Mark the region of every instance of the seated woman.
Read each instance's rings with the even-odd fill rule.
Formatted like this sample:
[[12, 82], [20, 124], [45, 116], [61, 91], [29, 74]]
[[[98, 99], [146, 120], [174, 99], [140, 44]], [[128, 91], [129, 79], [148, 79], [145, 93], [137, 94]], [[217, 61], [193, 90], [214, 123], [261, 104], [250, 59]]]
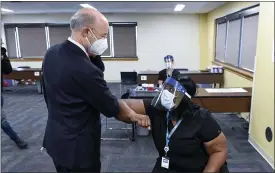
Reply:
[[158, 150], [159, 156], [152, 171], [153, 173], [170, 172], [228, 172], [226, 160], [227, 156], [227, 150], [226, 139], [220, 127], [209, 111], [195, 104], [190, 99], [195, 95], [197, 90], [196, 85], [190, 78], [186, 77], [177, 80], [179, 81], [169, 78], [164, 82], [162, 90], [151, 100], [147, 100], [125, 99], [126, 106], [139, 114], [145, 114], [150, 117], [152, 134], [155, 146]]
[[164, 57], [164, 61], [166, 66], [166, 68], [160, 71], [158, 75], [158, 85], [161, 86], [162, 86], [163, 82], [168, 78], [166, 77], [171, 77], [175, 79], [177, 79], [180, 74], [180, 72], [178, 70], [174, 69], [174, 59], [172, 55], [168, 55]]

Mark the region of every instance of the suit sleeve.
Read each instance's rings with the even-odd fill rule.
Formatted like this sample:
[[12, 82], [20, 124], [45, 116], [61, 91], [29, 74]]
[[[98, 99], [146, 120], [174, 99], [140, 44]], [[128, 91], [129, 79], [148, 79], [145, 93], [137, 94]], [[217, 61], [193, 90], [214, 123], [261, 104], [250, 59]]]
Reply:
[[119, 106], [117, 98], [113, 95], [112, 94], [107, 86], [106, 81], [96, 72], [92, 73], [94, 74], [87, 73], [83, 73], [76, 76], [74, 76], [74, 79], [78, 84], [79, 91], [81, 95], [88, 103], [99, 111], [107, 117], [115, 117], [118, 115], [119, 111]]
[[101, 58], [101, 56], [98, 56], [94, 57], [90, 57], [91, 62], [104, 72], [105, 70], [105, 66]]

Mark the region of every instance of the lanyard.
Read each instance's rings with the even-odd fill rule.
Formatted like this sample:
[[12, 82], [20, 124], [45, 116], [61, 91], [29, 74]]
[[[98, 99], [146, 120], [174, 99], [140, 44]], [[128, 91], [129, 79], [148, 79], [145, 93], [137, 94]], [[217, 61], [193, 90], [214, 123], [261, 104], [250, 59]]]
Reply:
[[169, 116], [169, 112], [168, 111], [166, 115], [167, 119], [167, 124], [166, 139], [166, 144], [164, 149], [165, 153], [165, 158], [167, 155], [168, 150], [169, 152], [169, 145], [170, 139], [173, 134], [180, 124], [182, 122], [183, 118], [180, 119], [173, 128], [169, 134], [168, 129]]
[[[167, 71], [168, 71], [167, 69], [166, 71], [167, 79], [169, 76]], [[171, 74], [172, 77], [173, 75], [173, 70], [175, 69], [172, 69]]]

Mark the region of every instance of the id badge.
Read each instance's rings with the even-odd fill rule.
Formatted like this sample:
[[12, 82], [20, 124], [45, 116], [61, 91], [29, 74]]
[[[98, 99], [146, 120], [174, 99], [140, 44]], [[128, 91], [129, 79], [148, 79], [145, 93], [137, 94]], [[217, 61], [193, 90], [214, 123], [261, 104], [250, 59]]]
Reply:
[[162, 157], [161, 167], [168, 169], [169, 169], [169, 158], [165, 157]]

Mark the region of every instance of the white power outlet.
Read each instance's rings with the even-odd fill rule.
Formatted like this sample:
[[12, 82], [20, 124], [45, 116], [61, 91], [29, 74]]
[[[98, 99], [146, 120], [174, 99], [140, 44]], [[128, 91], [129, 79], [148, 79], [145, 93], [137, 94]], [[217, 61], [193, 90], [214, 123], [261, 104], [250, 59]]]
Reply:
[[40, 76], [40, 73], [38, 72], [34, 72], [34, 76]]
[[143, 80], [143, 81], [147, 80], [147, 76], [141, 76], [141, 80]]

